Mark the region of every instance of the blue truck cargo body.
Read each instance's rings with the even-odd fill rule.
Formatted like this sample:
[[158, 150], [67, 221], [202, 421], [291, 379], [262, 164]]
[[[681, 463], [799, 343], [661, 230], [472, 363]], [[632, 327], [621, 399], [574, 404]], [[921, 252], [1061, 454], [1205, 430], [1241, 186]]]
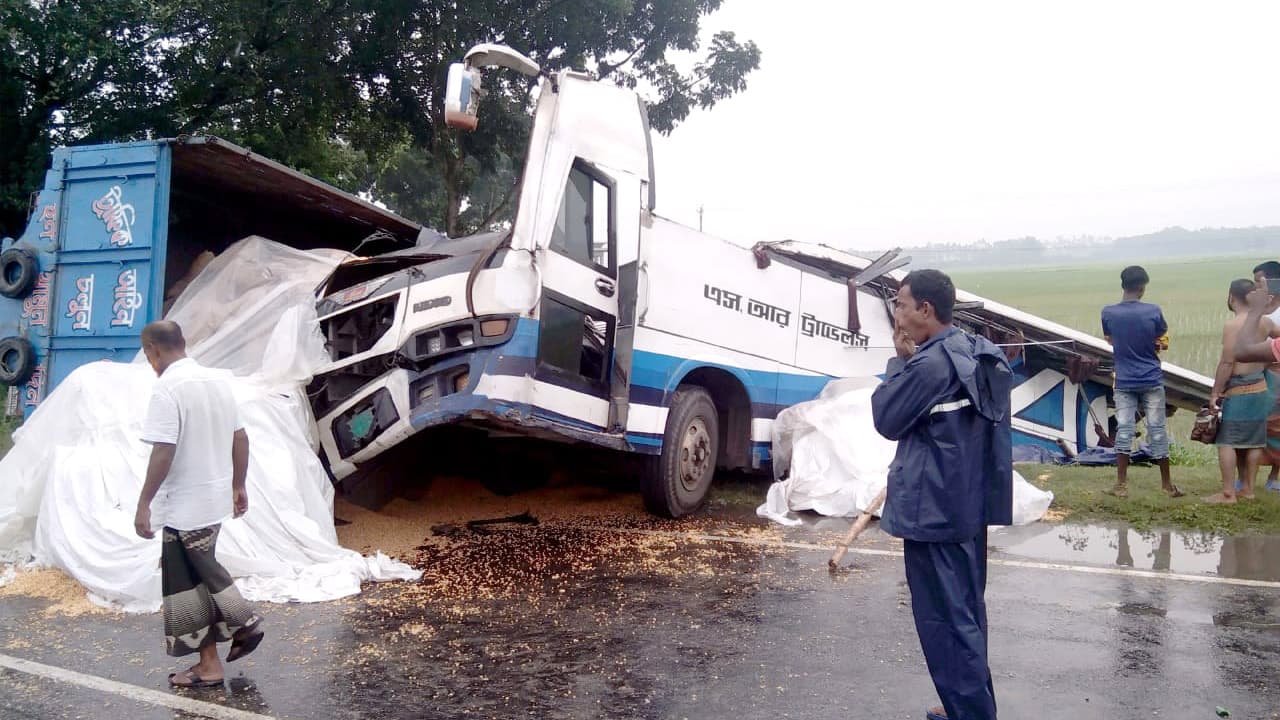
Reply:
[[421, 228], [415, 223], [218, 138], [200, 137], [55, 149], [43, 188], [36, 194], [29, 223], [19, 239], [4, 238], [0, 252], [0, 340], [0, 379], [14, 380], [5, 397], [7, 414], [29, 414], [52, 389], [80, 365], [100, 360], [131, 362], [140, 348], [140, 329], [163, 315], [166, 289], [186, 274], [196, 256], [206, 249], [216, 253], [245, 236], [259, 235], [303, 249], [322, 247], [352, 249], [377, 229], [411, 245]]

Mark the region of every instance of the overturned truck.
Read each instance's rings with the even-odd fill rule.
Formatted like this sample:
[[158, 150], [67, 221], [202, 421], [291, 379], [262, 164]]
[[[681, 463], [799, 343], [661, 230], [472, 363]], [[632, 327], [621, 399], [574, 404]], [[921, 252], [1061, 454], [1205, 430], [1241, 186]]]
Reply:
[[139, 351], [142, 326], [163, 316], [167, 303], [175, 298], [205, 254], [217, 254], [248, 235], [260, 235], [300, 249], [333, 248], [352, 251], [375, 232], [382, 245], [364, 243], [365, 252], [381, 252], [414, 243], [423, 229], [417, 224], [233, 144], [208, 135], [163, 140], [58, 148], [41, 190], [33, 196], [33, 213], [21, 237], [0, 240], [0, 384], [7, 385], [6, 414], [28, 414], [79, 365], [102, 360], [130, 362]]

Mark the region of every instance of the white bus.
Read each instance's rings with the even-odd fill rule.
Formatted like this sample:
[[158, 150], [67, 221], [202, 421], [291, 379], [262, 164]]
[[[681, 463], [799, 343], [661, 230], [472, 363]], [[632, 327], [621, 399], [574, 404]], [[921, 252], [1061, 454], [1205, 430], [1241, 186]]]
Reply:
[[[814, 398], [832, 377], [879, 376], [893, 350], [887, 283], [850, 283], [870, 262], [826, 247], [783, 243], [744, 248], [655, 215], [655, 180], [646, 107], [635, 93], [569, 70], [542, 77], [514, 222], [509, 231], [422, 243], [417, 248], [347, 263], [330, 280], [318, 310], [333, 359], [310, 388], [324, 455], [336, 479], [357, 477], [385, 452], [426, 429], [461, 424], [489, 433], [589, 444], [644, 456], [641, 486], [648, 509], [669, 516], [687, 515], [702, 504], [717, 468], [760, 468], [770, 461], [771, 423], [782, 408]], [[482, 68], [500, 66], [535, 76], [538, 66], [505, 47], [481, 44], [450, 70], [448, 121], [459, 128], [475, 128]], [[1090, 391], [1063, 393], [1058, 418], [1071, 418], [1073, 427], [1047, 427], [1040, 441], [1086, 447], [1098, 439], [1076, 406], [1107, 412], [1106, 388], [1089, 380]], [[881, 275], [879, 266], [860, 279], [865, 282]]]

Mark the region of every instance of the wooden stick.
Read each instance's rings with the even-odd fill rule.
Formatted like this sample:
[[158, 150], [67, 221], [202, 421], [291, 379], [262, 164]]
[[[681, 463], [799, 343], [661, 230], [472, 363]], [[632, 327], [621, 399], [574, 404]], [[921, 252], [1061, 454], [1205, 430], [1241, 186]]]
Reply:
[[830, 558], [828, 564], [830, 570], [836, 570], [847, 551], [849, 547], [866, 528], [871, 520], [873, 511], [879, 510], [886, 498], [887, 487], [881, 490], [868, 506], [866, 510], [859, 514], [846, 537]]

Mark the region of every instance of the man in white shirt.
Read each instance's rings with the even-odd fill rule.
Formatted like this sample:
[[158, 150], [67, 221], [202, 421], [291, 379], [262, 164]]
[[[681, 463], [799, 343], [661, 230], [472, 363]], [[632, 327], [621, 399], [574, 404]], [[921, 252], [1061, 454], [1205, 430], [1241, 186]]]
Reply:
[[153, 446], [135, 517], [135, 530], [140, 537], [153, 538], [152, 507], [163, 530], [161, 555], [163, 610], [167, 652], [174, 657], [198, 652], [201, 660], [189, 669], [169, 675], [170, 684], [179, 687], [215, 687], [223, 685], [224, 670], [217, 654], [216, 642], [232, 641], [227, 661], [233, 661], [255, 650], [263, 636], [260, 619], [239, 593], [227, 571], [215, 560], [215, 547], [221, 523], [229, 517], [240, 517], [249, 509], [245, 483], [250, 448], [230, 386], [221, 372], [204, 368], [186, 356], [183, 334], [177, 323], [162, 321], [149, 324], [142, 331], [142, 348], [147, 359], [159, 377], [151, 398], [142, 438]]

